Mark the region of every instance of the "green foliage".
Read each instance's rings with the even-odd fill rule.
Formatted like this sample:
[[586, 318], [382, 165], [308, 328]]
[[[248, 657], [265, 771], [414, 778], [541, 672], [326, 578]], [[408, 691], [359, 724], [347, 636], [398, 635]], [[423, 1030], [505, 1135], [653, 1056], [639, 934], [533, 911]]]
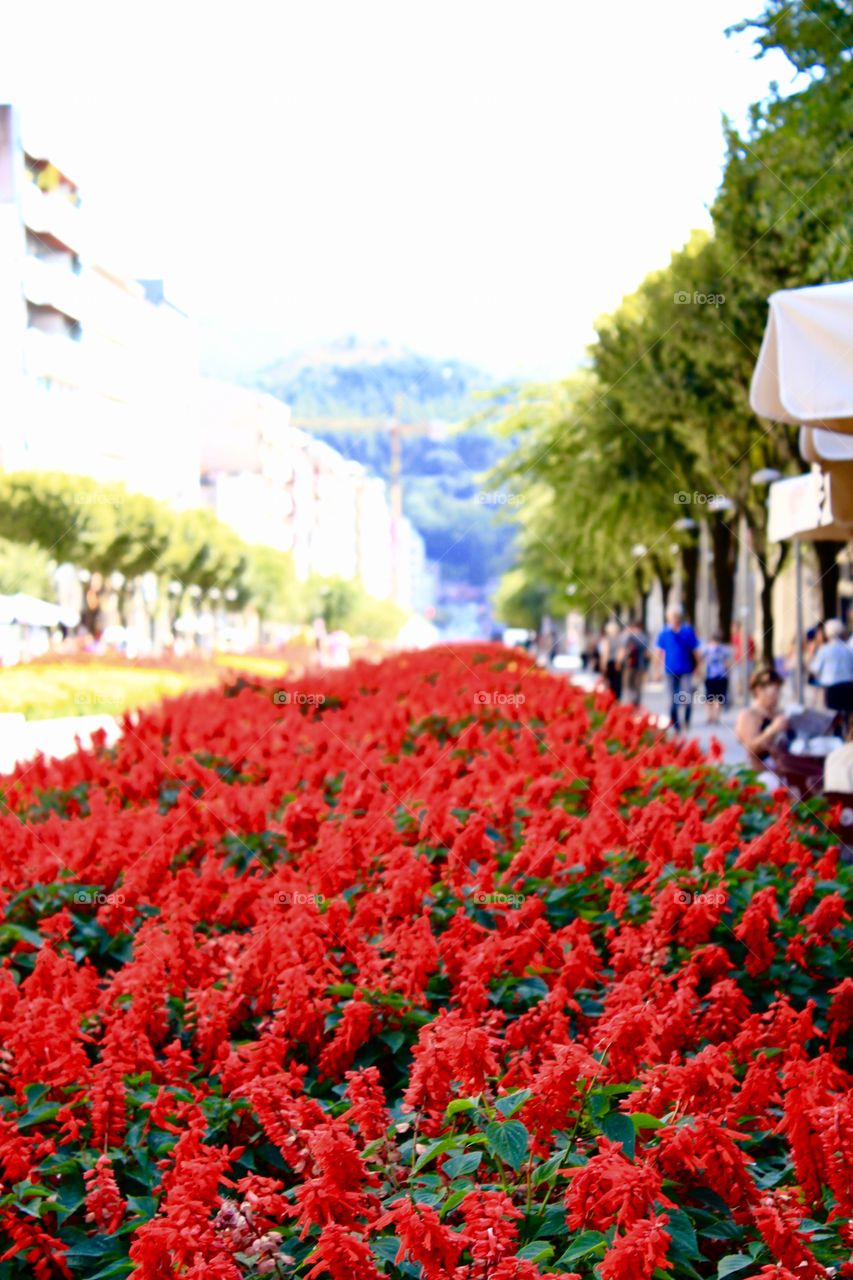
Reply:
[[849, 65], [853, 40], [853, 11], [848, 0], [809, 0], [808, 6], [803, 0], [768, 0], [763, 11], [757, 18], [745, 20], [734, 27], [735, 31], [751, 30], [757, 32], [756, 39], [762, 54], [774, 49], [782, 51], [798, 71], [812, 73], [839, 69]]
[[245, 565], [243, 579], [245, 590], [262, 619], [276, 621], [292, 620], [298, 616], [300, 587], [297, 578], [293, 560], [290, 555], [262, 545], [249, 545], [244, 550]]
[[53, 591], [50, 557], [42, 548], [33, 543], [16, 542], [6, 538], [0, 538], [0, 594], [12, 594], [23, 592], [41, 598], [49, 598]]
[[102, 485], [92, 479], [56, 473], [0, 472], [0, 585], [8, 584], [8, 590], [30, 590], [33, 594], [51, 595], [47, 569], [49, 561], [71, 563], [106, 576], [118, 572], [127, 582], [153, 571], [164, 585], [176, 581], [182, 590], [173, 600], [176, 611], [184, 594], [193, 587], [205, 597], [217, 589], [236, 607], [252, 601], [263, 617], [294, 619], [298, 608], [295, 572], [291, 557], [268, 548], [248, 546], [208, 509], [176, 512], [167, 504], [114, 485]]
[[309, 623], [318, 617], [322, 618], [328, 631], [343, 629], [352, 635], [363, 636], [370, 640], [387, 641], [395, 638], [406, 619], [406, 613], [391, 601], [382, 601], [369, 596], [358, 581], [312, 575], [300, 589], [300, 620]]
[[[521, 392], [499, 425], [520, 443], [493, 472], [493, 484], [511, 483], [523, 490], [520, 569], [535, 587], [534, 594], [513, 576], [498, 597], [504, 614], [522, 618], [534, 596], [574, 582], [578, 601], [604, 614], [642, 593], [652, 570], [665, 586], [671, 570], [669, 547], [683, 541], [676, 525], [684, 517], [712, 520], [718, 595], [730, 594], [737, 519], [747, 520], [762, 579], [764, 656], [773, 655], [771, 592], [786, 551], [767, 544], [765, 490], [750, 483], [755, 471], [769, 467], [788, 475], [802, 471], [795, 431], [757, 419], [749, 405], [749, 386], [767, 318], [767, 298], [773, 291], [853, 276], [853, 172], [846, 158], [853, 147], [853, 100], [848, 87], [852, 15], [849, 5], [826, 0], [815, 5], [769, 0], [762, 15], [737, 29], [755, 28], [760, 51], [782, 48], [796, 68], [816, 75], [801, 91], [754, 106], [745, 137], [727, 127], [727, 159], [722, 183], [713, 206], [713, 236], [695, 233], [666, 269], [650, 274], [613, 314], [600, 321], [588, 378]], [[708, 498], [723, 494], [733, 504], [730, 517], [710, 516]], [[649, 550], [637, 559], [628, 549], [639, 542]]]

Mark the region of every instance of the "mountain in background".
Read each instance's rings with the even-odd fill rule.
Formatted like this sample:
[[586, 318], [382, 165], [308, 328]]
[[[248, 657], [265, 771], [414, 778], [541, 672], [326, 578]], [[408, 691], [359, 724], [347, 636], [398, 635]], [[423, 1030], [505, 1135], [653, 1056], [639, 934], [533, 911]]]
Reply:
[[[428, 558], [440, 562], [443, 581], [483, 588], [507, 567], [514, 530], [494, 505], [477, 500], [482, 491], [482, 475], [511, 447], [482, 428], [454, 430], [484, 406], [477, 394], [496, 390], [495, 380], [475, 368], [455, 360], [438, 361], [386, 343], [365, 344], [351, 338], [277, 362], [260, 373], [256, 385], [290, 404], [294, 418], [391, 418], [399, 408], [402, 422], [433, 423], [431, 435], [402, 437], [403, 509], [425, 540]], [[359, 432], [335, 430], [317, 434], [347, 457], [365, 465], [375, 473], [389, 479], [390, 436], [384, 431]]]

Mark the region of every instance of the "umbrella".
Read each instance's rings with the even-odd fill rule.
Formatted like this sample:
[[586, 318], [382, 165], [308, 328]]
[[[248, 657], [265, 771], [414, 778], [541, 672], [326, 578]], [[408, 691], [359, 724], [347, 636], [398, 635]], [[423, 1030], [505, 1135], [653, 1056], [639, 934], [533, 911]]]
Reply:
[[750, 403], [756, 414], [782, 422], [814, 426], [853, 434], [853, 281], [777, 291], [769, 298], [769, 317], [751, 384]]

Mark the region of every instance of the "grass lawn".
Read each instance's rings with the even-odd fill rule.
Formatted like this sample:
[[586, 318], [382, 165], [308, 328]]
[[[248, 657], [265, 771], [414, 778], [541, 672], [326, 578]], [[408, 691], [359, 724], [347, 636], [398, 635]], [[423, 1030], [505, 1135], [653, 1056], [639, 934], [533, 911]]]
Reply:
[[164, 697], [178, 694], [192, 687], [200, 687], [216, 683], [219, 674], [212, 668], [209, 675], [150, 667], [88, 662], [79, 665], [64, 662], [53, 664], [25, 664], [0, 670], [0, 712], [22, 712], [29, 720], [66, 716], [97, 715], [118, 715], [127, 710], [158, 701]]

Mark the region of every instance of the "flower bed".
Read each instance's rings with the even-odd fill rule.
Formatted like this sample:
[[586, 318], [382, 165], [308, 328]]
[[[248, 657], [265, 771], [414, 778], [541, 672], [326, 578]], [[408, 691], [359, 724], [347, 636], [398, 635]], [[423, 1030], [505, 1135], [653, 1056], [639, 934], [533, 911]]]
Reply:
[[227, 1280], [264, 1275], [363, 1280], [379, 1276], [511, 1280], [553, 1275], [638, 1280], [655, 1276], [767, 1278], [852, 1275], [853, 1146], [851, 929], [843, 898], [851, 876], [822, 823], [798, 817], [723, 774], [690, 743], [667, 740], [605, 693], [592, 699], [493, 645], [394, 658], [281, 688], [238, 681], [230, 690], [189, 694], [139, 716], [116, 747], [22, 768], [7, 782], [0, 845], [0, 1180], [0, 1276]]

